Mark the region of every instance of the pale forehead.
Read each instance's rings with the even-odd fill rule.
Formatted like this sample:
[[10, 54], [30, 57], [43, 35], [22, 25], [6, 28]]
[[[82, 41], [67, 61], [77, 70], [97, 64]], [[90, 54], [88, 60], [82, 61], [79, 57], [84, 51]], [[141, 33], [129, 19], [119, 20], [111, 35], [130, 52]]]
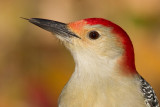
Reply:
[[87, 22], [83, 20], [79, 20], [81, 21], [72, 22], [68, 24], [68, 27], [75, 31], [80, 30], [84, 29], [83, 28], [87, 23]]
[[92, 30], [97, 29], [95, 30], [102, 29], [107, 29], [105, 28], [110, 29], [112, 28], [110, 27], [105, 27], [104, 25], [98, 24], [92, 25], [87, 23], [89, 22], [85, 20], [79, 20], [81, 21], [72, 22], [68, 24], [68, 26], [70, 29], [72, 31], [78, 34], [82, 34], [80, 33], [85, 32], [89, 30]]

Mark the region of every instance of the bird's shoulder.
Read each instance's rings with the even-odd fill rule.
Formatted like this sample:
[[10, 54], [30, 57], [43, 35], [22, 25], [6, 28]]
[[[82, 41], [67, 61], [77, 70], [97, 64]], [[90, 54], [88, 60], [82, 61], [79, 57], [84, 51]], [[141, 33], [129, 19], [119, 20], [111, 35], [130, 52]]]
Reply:
[[147, 106], [148, 107], [159, 107], [159, 104], [158, 99], [153, 89], [150, 85], [144, 78], [140, 76], [141, 88], [141, 90], [144, 96], [145, 102]]

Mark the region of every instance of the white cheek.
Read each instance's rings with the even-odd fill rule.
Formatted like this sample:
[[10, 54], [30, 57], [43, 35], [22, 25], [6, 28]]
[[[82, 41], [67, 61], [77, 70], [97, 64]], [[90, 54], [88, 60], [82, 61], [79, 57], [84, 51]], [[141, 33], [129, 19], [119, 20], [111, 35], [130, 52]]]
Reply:
[[[95, 53], [86, 49], [87, 50], [82, 50], [78, 52], [77, 51], [73, 51], [71, 52], [74, 58], [76, 65], [76, 69], [80, 69], [80, 67], [82, 71], [79, 72], [90, 72], [95, 73], [93, 72], [97, 73], [99, 71], [103, 72], [110, 71], [110, 69], [115, 69], [112, 67], [116, 67], [114, 66], [116, 61], [115, 59], [111, 59], [107, 57], [103, 56], [99, 56]], [[103, 74], [108, 74], [109, 73], [105, 73]], [[100, 73], [102, 74], [104, 73]]]
[[85, 28], [90, 30], [94, 30], [98, 32], [101, 36], [96, 40], [89, 40], [90, 44], [88, 44], [92, 46], [88, 46], [98, 54], [104, 56], [112, 58], [115, 58], [123, 54], [123, 50], [124, 51], [121, 46], [117, 40], [117, 36], [112, 33], [112, 28], [107, 27], [109, 28], [107, 28], [103, 26], [99, 25], [96, 25], [92, 26], [86, 26]]

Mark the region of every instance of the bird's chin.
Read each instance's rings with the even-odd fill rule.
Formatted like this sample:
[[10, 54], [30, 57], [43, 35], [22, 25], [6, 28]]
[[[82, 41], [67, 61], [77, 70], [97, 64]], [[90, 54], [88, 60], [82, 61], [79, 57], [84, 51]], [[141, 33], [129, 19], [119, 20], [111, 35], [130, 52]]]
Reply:
[[59, 40], [59, 41], [65, 45], [72, 44], [71, 38], [70, 37], [66, 37], [56, 34], [56, 36]]

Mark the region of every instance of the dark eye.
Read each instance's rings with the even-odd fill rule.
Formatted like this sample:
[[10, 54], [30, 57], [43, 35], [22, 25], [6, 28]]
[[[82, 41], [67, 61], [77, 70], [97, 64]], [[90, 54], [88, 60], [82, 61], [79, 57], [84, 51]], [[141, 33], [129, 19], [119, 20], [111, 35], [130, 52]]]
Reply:
[[89, 34], [89, 38], [94, 40], [99, 38], [100, 36], [98, 32], [96, 31], [91, 31]]

